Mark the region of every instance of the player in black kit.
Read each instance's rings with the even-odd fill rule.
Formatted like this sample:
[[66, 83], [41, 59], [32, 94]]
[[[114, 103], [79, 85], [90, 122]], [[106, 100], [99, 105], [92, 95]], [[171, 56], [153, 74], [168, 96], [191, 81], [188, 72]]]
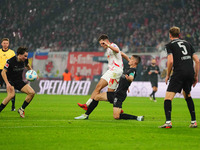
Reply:
[[144, 120], [144, 116], [136, 116], [128, 114], [122, 113], [121, 114], [122, 104], [125, 99], [126, 99], [127, 95], [127, 91], [131, 83], [134, 79], [136, 76], [136, 68], [139, 63], [140, 63], [141, 59], [139, 56], [135, 55], [133, 55], [129, 61], [130, 68], [128, 68], [120, 78], [119, 83], [119, 85], [115, 92], [107, 92], [101, 93], [95, 96], [95, 97], [91, 104], [90, 104], [86, 113], [78, 117], [75, 117], [75, 119], [88, 119], [88, 117], [93, 110], [95, 109], [98, 104], [99, 101], [108, 101], [113, 104], [113, 117], [116, 119], [132, 119], [140, 121], [142, 121]]
[[7, 92], [7, 96], [3, 101], [0, 106], [0, 112], [2, 111], [15, 94], [15, 89], [27, 94], [27, 95], [23, 104], [21, 108], [18, 109], [18, 112], [23, 119], [25, 116], [24, 109], [26, 108], [33, 98], [35, 94], [35, 91], [27, 84], [22, 80], [22, 74], [25, 67], [29, 70], [33, 69], [29, 66], [27, 58], [28, 54], [28, 49], [24, 47], [19, 47], [17, 51], [17, 56], [15, 56], [8, 60], [7, 61], [1, 74], [6, 84]]
[[160, 74], [160, 72], [159, 68], [156, 64], [156, 60], [154, 59], [151, 60], [151, 64], [152, 65], [148, 66], [147, 70], [149, 77], [150, 83], [151, 81], [152, 89], [153, 89], [151, 94], [149, 96], [150, 100], [152, 100], [152, 95], [153, 97], [154, 102], [157, 102], [155, 98], [155, 93], [157, 92], [158, 84], [158, 74]]
[[[172, 106], [171, 102], [177, 92], [180, 93], [182, 89], [183, 91], [183, 95], [187, 103], [188, 108], [191, 116], [191, 123], [189, 127], [194, 128], [198, 127], [197, 126], [196, 120], [195, 111], [193, 100], [190, 93], [192, 84], [194, 87], [198, 81], [199, 63], [199, 59], [197, 55], [196, 56], [195, 51], [191, 44], [184, 40], [179, 39], [180, 32], [180, 28], [175, 26], [170, 28], [169, 32], [169, 36], [171, 41], [166, 45], [166, 49], [168, 54], [167, 69], [167, 75], [165, 80], [166, 84], [167, 84], [170, 77], [170, 80], [166, 93], [164, 104], [165, 115], [166, 117], [166, 121], [164, 125], [160, 126], [160, 128], [172, 128], [171, 118], [171, 114]], [[170, 76], [171, 71], [173, 66], [173, 73], [171, 77], [171, 79]], [[195, 63], [195, 64], [194, 68], [193, 66], [193, 59]]]

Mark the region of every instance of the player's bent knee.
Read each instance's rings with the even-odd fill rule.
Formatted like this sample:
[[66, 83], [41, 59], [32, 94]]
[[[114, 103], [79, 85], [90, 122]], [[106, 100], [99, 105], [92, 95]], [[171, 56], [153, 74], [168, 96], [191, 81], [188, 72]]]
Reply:
[[117, 120], [120, 119], [120, 115], [115, 115], [114, 113], [113, 117], [115, 117], [113, 118]]
[[35, 93], [34, 89], [33, 91], [31, 91], [27, 94], [30, 95], [32, 97], [34, 97]]
[[12, 94], [8, 95], [8, 98], [11, 99], [15, 96], [15, 94]]
[[94, 99], [98, 101], [98, 99], [99, 101], [101, 97], [98, 93], [98, 95], [96, 95]]
[[94, 99], [95, 100], [99, 101], [97, 100], [99, 100], [99, 96], [95, 96]]

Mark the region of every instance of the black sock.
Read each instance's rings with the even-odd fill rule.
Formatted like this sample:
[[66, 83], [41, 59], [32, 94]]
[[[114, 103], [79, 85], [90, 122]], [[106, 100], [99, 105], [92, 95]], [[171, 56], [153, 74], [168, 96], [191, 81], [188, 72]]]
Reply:
[[152, 96], [154, 91], [151, 91], [153, 92], [149, 95]]
[[166, 121], [171, 121], [171, 111], [172, 109], [171, 100], [166, 99], [164, 102], [164, 107], [166, 119]]
[[187, 103], [188, 108], [191, 116], [191, 120], [193, 121], [196, 120], [195, 111], [194, 102], [193, 104], [193, 99], [190, 97], [189, 97], [185, 99]]
[[7, 106], [5, 105], [2, 103], [1, 102], [0, 108], [0, 112]]
[[153, 95], [152, 93], [153, 97], [154, 101], [155, 99], [155, 95], [156, 91], [153, 91]]
[[99, 102], [100, 101], [96, 101], [93, 99], [88, 108], [88, 109], [85, 114], [87, 115], [91, 115], [89, 114], [95, 109]]
[[119, 119], [123, 119], [127, 120], [132, 119], [137, 120], [137, 116], [132, 115], [123, 113], [122, 114], [121, 112], [120, 117]]
[[153, 96], [155, 92], [156, 91], [151, 91], [153, 92], [149, 95], [152, 96]]
[[22, 106], [22, 109], [24, 109], [30, 104], [27, 102], [25, 100]]
[[11, 99], [12, 103], [12, 108], [15, 108], [15, 96]]

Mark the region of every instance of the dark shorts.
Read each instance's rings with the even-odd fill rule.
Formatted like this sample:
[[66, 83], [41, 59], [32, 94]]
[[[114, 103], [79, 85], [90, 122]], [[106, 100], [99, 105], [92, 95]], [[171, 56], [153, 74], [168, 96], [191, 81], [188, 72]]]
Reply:
[[23, 81], [19, 80], [17, 81], [9, 81], [9, 82], [13, 87], [14, 85], [14, 88], [20, 91], [21, 91], [21, 89], [27, 84]]
[[6, 83], [4, 81], [1, 74], [2, 70], [0, 70], [0, 87], [4, 86], [2, 85]]
[[122, 108], [122, 104], [125, 99], [126, 98], [120, 97], [122, 98], [118, 97], [117, 96], [115, 92], [107, 92], [107, 98], [109, 102], [113, 104], [113, 108], [114, 107]]
[[158, 80], [150, 80], [152, 87], [158, 87]]
[[180, 74], [174, 74], [171, 76], [167, 90], [169, 92], [181, 93], [182, 88], [184, 90], [186, 94], [189, 94], [191, 90], [191, 87], [194, 82], [194, 74], [190, 74], [186, 75], [182, 74], [178, 73]]

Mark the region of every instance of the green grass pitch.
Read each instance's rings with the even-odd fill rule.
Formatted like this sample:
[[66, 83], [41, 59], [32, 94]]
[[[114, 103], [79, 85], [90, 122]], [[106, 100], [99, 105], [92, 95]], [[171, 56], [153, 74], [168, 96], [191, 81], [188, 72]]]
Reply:
[[[55, 150], [99, 150], [131, 150], [135, 149], [140, 150], [148, 149], [153, 150], [177, 150], [192, 149], [196, 150], [200, 148], [200, 128], [193, 129], [189, 128], [190, 120], [189, 112], [187, 108], [186, 103], [183, 99], [177, 98], [173, 100], [172, 111], [172, 119], [173, 129], [161, 129], [157, 127], [164, 123], [165, 119], [163, 105], [163, 98], [157, 98], [157, 103], [151, 101], [147, 98], [137, 97], [128, 97], [123, 105], [124, 112], [136, 115], [144, 115], [146, 119], [142, 122], [131, 120], [114, 120], [112, 114], [112, 104], [105, 102], [100, 102], [98, 106], [90, 116], [88, 120], [74, 120], [74, 117], [79, 116], [85, 112], [77, 106], [77, 102], [85, 103], [89, 96], [52, 95], [35, 95], [34, 99], [26, 109], [25, 118], [20, 118], [17, 111], [11, 113], [11, 102], [0, 114], [0, 149], [3, 150]], [[16, 105], [17, 109], [21, 106], [25, 98], [25, 94], [18, 93], [16, 96]], [[194, 99], [196, 109], [197, 121], [200, 120], [200, 99]], [[6, 94], [4, 93], [0, 93], [0, 100], [2, 101]]]

